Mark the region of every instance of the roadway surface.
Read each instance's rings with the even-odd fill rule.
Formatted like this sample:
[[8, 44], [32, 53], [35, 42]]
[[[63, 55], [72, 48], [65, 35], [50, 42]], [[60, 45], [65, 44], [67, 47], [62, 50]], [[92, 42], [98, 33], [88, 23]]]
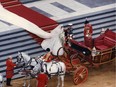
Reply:
[[[65, 85], [64, 87], [116, 87], [116, 82], [115, 84], [116, 80], [115, 66], [116, 67], [114, 60], [113, 62], [111, 62], [107, 64], [103, 65], [98, 68], [94, 69], [96, 68], [89, 68], [89, 74], [88, 78], [86, 82], [82, 83], [79, 85], [75, 85], [73, 84], [73, 80], [71, 75], [66, 75], [65, 78], [65, 82], [64, 86]], [[11, 87], [22, 87], [23, 83], [23, 80], [21, 79], [16, 79], [18, 80], [13, 80], [12, 83], [13, 86]], [[57, 77], [53, 77], [53, 78], [49, 80], [48, 85], [48, 87], [56, 87], [57, 83]], [[31, 81], [31, 87], [36, 87], [36, 81], [37, 80], [33, 79]]]

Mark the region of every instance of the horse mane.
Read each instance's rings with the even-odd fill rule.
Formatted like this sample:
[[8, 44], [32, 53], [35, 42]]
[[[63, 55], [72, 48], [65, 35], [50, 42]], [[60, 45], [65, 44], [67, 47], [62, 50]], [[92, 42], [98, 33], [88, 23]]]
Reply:
[[21, 52], [22, 56], [25, 58], [30, 59], [30, 56], [27, 54], [23, 52]]

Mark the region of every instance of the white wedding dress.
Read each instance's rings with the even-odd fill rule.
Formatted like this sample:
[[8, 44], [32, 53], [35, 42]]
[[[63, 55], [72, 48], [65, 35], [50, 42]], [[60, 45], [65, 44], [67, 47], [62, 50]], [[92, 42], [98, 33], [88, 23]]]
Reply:
[[[51, 33], [46, 32], [33, 23], [26, 19], [22, 17], [17, 15], [17, 14], [11, 12], [4, 8], [3, 7], [0, 2], [0, 20], [2, 20], [10, 23], [20, 27], [38, 36], [39, 37], [46, 39], [42, 42], [42, 45], [41, 43], [42, 48], [46, 50], [48, 48], [50, 48], [51, 52], [55, 55], [57, 55], [57, 52], [60, 47], [62, 47], [62, 45], [61, 41], [59, 37], [60, 37], [61, 33], [63, 33], [63, 30], [62, 30], [60, 25], [55, 28], [55, 29], [51, 31]], [[60, 50], [59, 55], [62, 55], [63, 54], [63, 50]]]

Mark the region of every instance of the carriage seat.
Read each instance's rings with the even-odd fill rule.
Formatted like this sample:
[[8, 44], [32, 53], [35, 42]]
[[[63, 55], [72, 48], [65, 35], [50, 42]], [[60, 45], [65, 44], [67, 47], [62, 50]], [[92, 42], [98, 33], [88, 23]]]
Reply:
[[94, 40], [94, 47], [95, 45], [96, 49], [101, 50], [103, 50], [114, 47], [116, 42], [116, 38], [115, 37], [116, 33], [111, 31], [112, 30], [107, 29], [104, 34], [101, 35], [95, 39]]

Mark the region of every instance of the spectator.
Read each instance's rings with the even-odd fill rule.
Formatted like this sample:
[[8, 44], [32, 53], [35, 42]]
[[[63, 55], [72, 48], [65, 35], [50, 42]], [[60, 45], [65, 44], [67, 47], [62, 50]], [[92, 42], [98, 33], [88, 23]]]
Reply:
[[11, 84], [11, 80], [14, 74], [14, 67], [17, 65], [13, 63], [12, 58], [11, 56], [7, 58], [9, 59], [6, 60], [6, 85], [9, 86], [13, 86]]

